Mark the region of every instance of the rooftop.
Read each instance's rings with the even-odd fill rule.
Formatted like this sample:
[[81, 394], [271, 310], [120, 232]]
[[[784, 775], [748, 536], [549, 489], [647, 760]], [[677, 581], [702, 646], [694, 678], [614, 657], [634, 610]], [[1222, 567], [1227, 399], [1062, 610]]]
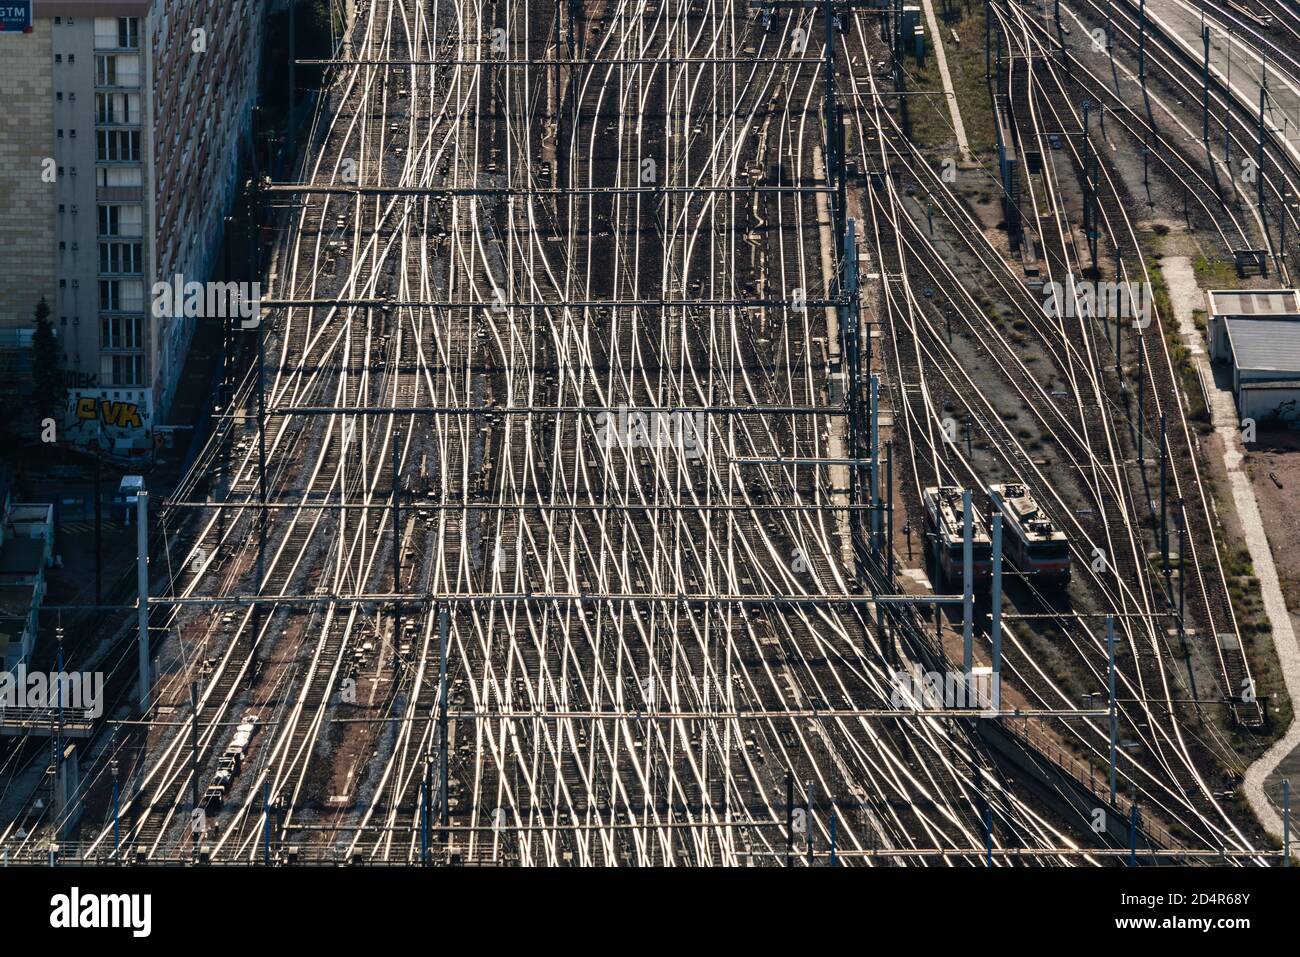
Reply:
[[1228, 318], [1225, 322], [1235, 365], [1238, 370], [1263, 370], [1300, 375], [1300, 322], [1281, 320]]
[[1300, 291], [1292, 289], [1276, 289], [1272, 290], [1231, 290], [1207, 291], [1209, 313], [1213, 316], [1276, 316], [1289, 315], [1300, 319]]

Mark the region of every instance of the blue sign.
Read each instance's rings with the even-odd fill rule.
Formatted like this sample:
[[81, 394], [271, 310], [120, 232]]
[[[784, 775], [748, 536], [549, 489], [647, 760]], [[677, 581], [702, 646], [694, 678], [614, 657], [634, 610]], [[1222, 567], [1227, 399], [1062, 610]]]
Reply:
[[30, 33], [32, 29], [32, 0], [0, 0], [0, 33], [15, 32]]

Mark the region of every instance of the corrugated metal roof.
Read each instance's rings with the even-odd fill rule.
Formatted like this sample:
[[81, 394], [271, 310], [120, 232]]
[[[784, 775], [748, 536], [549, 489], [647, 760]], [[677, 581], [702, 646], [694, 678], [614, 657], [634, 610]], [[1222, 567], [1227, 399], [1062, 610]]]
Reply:
[[1300, 374], [1300, 323], [1283, 320], [1249, 319], [1227, 319], [1225, 323], [1236, 367], [1240, 371], [1270, 371]]
[[1300, 314], [1300, 295], [1294, 289], [1277, 289], [1273, 290], [1225, 290], [1208, 292], [1210, 314], [1216, 316], [1254, 316]]

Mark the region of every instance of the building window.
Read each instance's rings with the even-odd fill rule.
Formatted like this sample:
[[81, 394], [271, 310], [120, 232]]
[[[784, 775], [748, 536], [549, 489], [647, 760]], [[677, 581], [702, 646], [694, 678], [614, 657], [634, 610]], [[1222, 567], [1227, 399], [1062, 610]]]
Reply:
[[140, 132], [133, 130], [97, 130], [97, 159], [101, 162], [140, 162]]
[[143, 183], [143, 170], [137, 166], [97, 166], [96, 175], [97, 186], [105, 188], [118, 187], [141, 187]]
[[143, 311], [143, 283], [138, 280], [125, 280], [110, 279], [99, 281], [99, 307], [101, 311], [139, 312]]
[[115, 281], [104, 280], [99, 282], [99, 309], [104, 310], [121, 310], [121, 295], [120, 284]]
[[143, 348], [143, 318], [126, 316], [101, 317], [101, 348], [108, 350], [139, 350]]
[[138, 205], [100, 204], [98, 208], [98, 236], [128, 236], [133, 237], [142, 235], [142, 207]]
[[96, 49], [139, 49], [139, 18], [121, 17], [96, 17], [94, 23], [94, 35]]
[[96, 68], [96, 86], [107, 86], [139, 87], [140, 75], [139, 57], [135, 55], [124, 55], [103, 54], [95, 56]]
[[96, 93], [95, 119], [98, 124], [111, 125], [140, 124], [140, 95], [124, 93]]
[[144, 356], [140, 354], [116, 355], [101, 355], [101, 377], [105, 386], [132, 386], [136, 387], [144, 385]]
[[98, 231], [101, 236], [114, 236], [120, 233], [120, 207], [101, 205], [98, 208], [99, 218]]
[[118, 18], [117, 22], [118, 34], [118, 47], [124, 49], [136, 49], [139, 45], [139, 18]]
[[100, 242], [99, 247], [99, 272], [105, 274], [127, 274], [134, 275], [142, 273], [142, 252], [143, 244], [139, 242]]

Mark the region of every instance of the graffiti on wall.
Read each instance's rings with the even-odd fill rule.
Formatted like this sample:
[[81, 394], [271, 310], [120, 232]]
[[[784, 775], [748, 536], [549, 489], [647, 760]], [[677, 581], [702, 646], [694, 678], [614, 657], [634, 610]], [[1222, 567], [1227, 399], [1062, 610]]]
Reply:
[[97, 421], [106, 426], [136, 429], [143, 428], [143, 419], [140, 407], [136, 403], [103, 399], [90, 396], [77, 396], [76, 401], [76, 416], [78, 424]]
[[1297, 400], [1292, 399], [1283, 401], [1279, 404], [1274, 414], [1282, 426], [1288, 428], [1295, 428], [1300, 419], [1300, 409], [1297, 408]]

